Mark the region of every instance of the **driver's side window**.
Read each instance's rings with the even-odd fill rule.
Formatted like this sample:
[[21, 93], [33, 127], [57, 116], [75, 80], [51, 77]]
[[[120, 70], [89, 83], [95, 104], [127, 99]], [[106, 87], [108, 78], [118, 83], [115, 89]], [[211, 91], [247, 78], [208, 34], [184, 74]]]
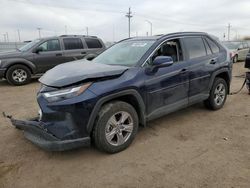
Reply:
[[183, 55], [181, 45], [179, 39], [174, 39], [172, 40], [166, 41], [166, 42], [162, 44], [149, 60], [147, 63], [147, 64], [152, 65], [153, 62], [156, 57], [161, 56], [171, 56], [175, 64], [177, 62], [183, 61]]
[[41, 44], [38, 48], [42, 50], [41, 51], [45, 52], [48, 51], [57, 51], [61, 50], [61, 49], [60, 45], [59, 40], [55, 39], [51, 40], [49, 40]]

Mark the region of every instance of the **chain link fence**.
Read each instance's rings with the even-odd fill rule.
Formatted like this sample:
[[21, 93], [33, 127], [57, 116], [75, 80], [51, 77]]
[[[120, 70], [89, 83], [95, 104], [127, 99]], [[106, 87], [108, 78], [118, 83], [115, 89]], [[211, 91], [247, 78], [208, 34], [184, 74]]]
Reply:
[[23, 46], [24, 45], [28, 43], [22, 42], [0, 42], [0, 52], [9, 51], [14, 50]]

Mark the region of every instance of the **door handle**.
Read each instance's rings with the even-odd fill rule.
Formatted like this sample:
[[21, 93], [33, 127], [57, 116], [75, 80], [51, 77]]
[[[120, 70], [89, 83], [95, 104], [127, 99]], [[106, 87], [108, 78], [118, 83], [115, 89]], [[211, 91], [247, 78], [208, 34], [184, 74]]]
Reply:
[[62, 56], [62, 54], [61, 53], [57, 53], [56, 56]]
[[212, 64], [216, 64], [217, 63], [217, 59], [211, 59], [209, 63]]
[[85, 55], [87, 53], [85, 52], [81, 52], [81, 54]]
[[182, 74], [187, 72], [187, 70], [188, 69], [184, 68], [182, 69], [181, 69], [180, 73]]

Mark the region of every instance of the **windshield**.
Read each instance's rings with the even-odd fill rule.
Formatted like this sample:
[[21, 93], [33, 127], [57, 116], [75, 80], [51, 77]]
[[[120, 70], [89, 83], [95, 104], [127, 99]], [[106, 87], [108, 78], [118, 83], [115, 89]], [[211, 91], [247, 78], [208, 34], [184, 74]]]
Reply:
[[231, 42], [227, 42], [223, 44], [229, 49], [237, 49], [237, 45]]
[[113, 65], [135, 66], [137, 63], [151, 46], [156, 41], [154, 40], [139, 40], [137, 41], [124, 41], [114, 45], [105, 51], [93, 60], [94, 63], [99, 63]]
[[35, 45], [39, 42], [42, 41], [38, 39], [36, 40], [35, 40], [31, 42], [30, 42], [23, 46], [18, 49], [18, 50], [22, 51], [26, 51], [33, 47]]
[[242, 43], [240, 42], [225, 42], [223, 43], [228, 49], [233, 50], [237, 49], [240, 45]]

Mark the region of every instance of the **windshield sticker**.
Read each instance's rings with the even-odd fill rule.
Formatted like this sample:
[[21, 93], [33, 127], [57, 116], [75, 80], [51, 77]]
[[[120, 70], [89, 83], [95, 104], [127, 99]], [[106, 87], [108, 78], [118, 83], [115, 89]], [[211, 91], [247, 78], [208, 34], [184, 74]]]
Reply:
[[134, 43], [130, 46], [135, 47], [144, 47], [148, 44], [146, 43], [140, 43], [136, 42], [138, 43]]

